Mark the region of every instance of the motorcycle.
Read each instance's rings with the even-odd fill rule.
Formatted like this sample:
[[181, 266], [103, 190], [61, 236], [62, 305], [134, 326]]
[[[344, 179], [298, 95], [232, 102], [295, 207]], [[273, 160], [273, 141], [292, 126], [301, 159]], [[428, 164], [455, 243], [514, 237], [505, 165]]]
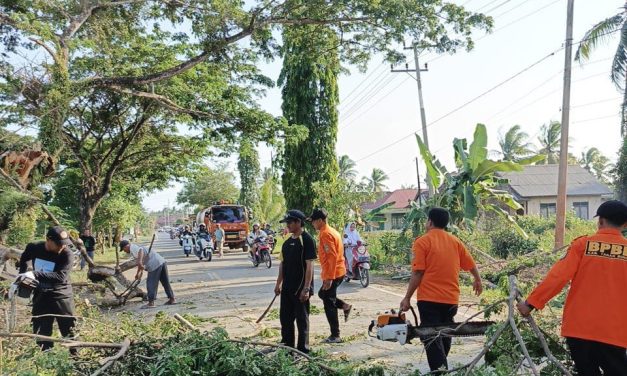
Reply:
[[272, 264], [272, 260], [270, 255], [271, 249], [267, 240], [256, 239], [253, 243], [257, 244], [255, 255], [254, 253], [252, 260], [254, 267], [258, 267], [261, 262], [264, 262], [267, 268], [271, 268]]
[[175, 240], [178, 234], [176, 231], [171, 231], [170, 234], [170, 239], [174, 240], [174, 238]]
[[359, 280], [363, 288], [366, 288], [369, 284], [370, 257], [365, 243], [358, 241], [356, 245], [348, 244], [344, 246], [351, 249], [352, 257], [352, 265], [348, 265], [348, 259], [345, 260], [346, 264], [347, 274], [345, 277], [344, 281], [348, 282], [351, 280]]
[[181, 238], [181, 245], [182, 245], [185, 256], [188, 257], [193, 252], [191, 251], [195, 251], [196, 246], [194, 244], [193, 236], [191, 235], [183, 235]]
[[195, 250], [196, 256], [201, 260], [206, 259], [208, 262], [212, 260], [212, 255], [214, 250], [214, 246], [211, 237], [207, 235], [208, 236], [198, 236], [196, 245]]
[[276, 241], [274, 236], [275, 234], [276, 233], [272, 231], [268, 231], [267, 234], [268, 235], [267, 240], [268, 244], [270, 248], [270, 253], [273, 253], [276, 246]]

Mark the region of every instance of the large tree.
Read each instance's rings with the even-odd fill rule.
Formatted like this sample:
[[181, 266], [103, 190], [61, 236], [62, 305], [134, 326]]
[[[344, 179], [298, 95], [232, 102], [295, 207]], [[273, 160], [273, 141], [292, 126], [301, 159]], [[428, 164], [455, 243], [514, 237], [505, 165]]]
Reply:
[[561, 123], [556, 121], [552, 121], [548, 124], [544, 124], [541, 128], [539, 137], [538, 135], [538, 141], [540, 145], [540, 149], [536, 152], [540, 155], [544, 156], [544, 160], [539, 163], [544, 164], [557, 164], [559, 161], [560, 147]]
[[623, 94], [623, 101], [621, 107], [622, 116], [621, 121], [621, 135], [623, 138], [615, 171], [616, 175], [614, 179], [614, 184], [620, 200], [627, 201], [627, 1], [624, 6], [618, 13], [607, 18], [597, 23], [589, 30], [585, 34], [583, 40], [576, 53], [575, 59], [580, 62], [585, 62], [589, 59], [593, 50], [600, 44], [608, 41], [618, 34], [618, 42], [612, 63], [610, 73], [611, 80], [616, 86], [617, 90]]
[[181, 204], [195, 205], [197, 209], [202, 209], [207, 207], [218, 201], [224, 200], [232, 202], [236, 201], [239, 195], [239, 190], [235, 184], [235, 175], [229, 171], [226, 165], [217, 165], [214, 169], [207, 167], [202, 167], [197, 169], [184, 185], [182, 190], [177, 195], [177, 202]]
[[378, 194], [389, 188], [385, 185], [385, 181], [389, 180], [388, 175], [382, 170], [378, 168], [373, 168], [371, 174], [363, 179], [367, 189], [374, 193]]
[[[384, 52], [389, 60], [400, 59], [393, 46], [405, 36], [420, 40], [440, 51], [451, 51], [461, 47], [471, 47], [470, 35], [475, 28], [489, 28], [492, 20], [464, 11], [462, 7], [437, 1], [405, 0], [398, 2], [374, 2], [370, 0], [328, 1], [262, 0], [247, 2], [229, 0], [205, 1], [108, 0], [60, 1], [0, 0], [0, 52], [4, 57], [0, 63], [0, 108], [5, 114], [0, 121], [14, 125], [29, 124], [37, 128], [47, 152], [64, 158], [64, 164], [83, 170], [81, 228], [88, 228], [98, 205], [110, 190], [112, 179], [131, 174], [128, 170], [152, 168], [164, 176], [170, 163], [150, 163], [152, 158], [166, 152], [159, 145], [171, 146], [173, 132], [166, 133], [167, 142], [160, 142], [160, 129], [182, 124], [199, 129], [197, 136], [214, 145], [234, 144], [242, 134], [259, 140], [273, 139], [285, 124], [259, 108], [255, 100], [272, 81], [258, 72], [255, 64], [262, 58], [270, 59], [279, 55], [281, 48], [272, 31], [280, 27], [321, 27], [336, 35], [337, 47], [349, 62], [364, 66], [372, 52]], [[174, 153], [186, 160], [202, 150], [192, 148], [187, 155], [174, 146]], [[148, 148], [133, 149], [147, 135], [153, 136]], [[134, 165], [134, 161], [144, 162], [142, 167]]]
[[613, 166], [608, 159], [599, 149], [593, 147], [583, 151], [579, 160], [578, 159], [578, 163], [587, 170], [594, 174], [598, 179], [604, 182], [609, 182], [609, 173]]
[[351, 182], [355, 180], [357, 176], [357, 171], [355, 170], [356, 164], [348, 155], [343, 155], [338, 158], [339, 174], [339, 178], [346, 180], [347, 182]]
[[308, 25], [287, 29], [283, 34], [285, 52], [282, 72], [279, 81], [283, 86], [282, 94], [283, 100], [283, 114], [290, 124], [300, 124], [306, 126], [309, 132], [307, 139], [300, 142], [286, 143], [285, 148], [285, 160], [283, 183], [287, 207], [297, 208], [307, 213], [311, 212], [314, 204], [313, 187], [317, 182], [333, 182], [337, 178], [339, 169], [335, 153], [338, 119], [337, 105], [339, 100], [338, 95], [337, 77], [340, 71], [340, 65], [337, 49], [338, 38], [330, 28]]
[[510, 161], [518, 161], [533, 154], [532, 144], [529, 141], [529, 136], [526, 132], [522, 131], [520, 125], [514, 125], [507, 130], [504, 134], [500, 134], [498, 140], [500, 149], [499, 153], [501, 154], [503, 160]]
[[258, 180], [260, 176], [260, 165], [257, 151], [253, 143], [248, 138], [243, 138], [240, 144], [239, 151], [238, 169], [240, 176], [240, 186], [241, 184], [239, 199], [241, 204], [253, 209], [253, 213], [257, 211], [259, 203], [259, 195]]

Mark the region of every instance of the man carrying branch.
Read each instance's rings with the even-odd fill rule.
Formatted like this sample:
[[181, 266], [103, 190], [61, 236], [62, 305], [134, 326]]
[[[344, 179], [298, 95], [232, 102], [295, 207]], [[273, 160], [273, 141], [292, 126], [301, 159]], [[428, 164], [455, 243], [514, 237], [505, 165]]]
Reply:
[[533, 309], [541, 309], [570, 282], [570, 288], [564, 308], [561, 334], [565, 337], [578, 374], [588, 376], [601, 376], [601, 369], [604, 375], [627, 376], [627, 296], [625, 289], [627, 285], [627, 241], [620, 231], [627, 225], [627, 205], [619, 201], [612, 200], [604, 203], [597, 209], [598, 230], [594, 235], [577, 238], [571, 244], [566, 255], [553, 266], [543, 281], [535, 288], [526, 301], [518, 304], [517, 308], [523, 316], [528, 316]]
[[[473, 258], [460, 240], [445, 231], [449, 221], [449, 212], [442, 208], [433, 208], [429, 211], [426, 226], [427, 233], [416, 239], [413, 245], [414, 258], [412, 264], [412, 273], [406, 295], [399, 305], [402, 312], [410, 310], [410, 298], [417, 289], [418, 308], [421, 325], [452, 324], [457, 311], [460, 291], [459, 282], [459, 275], [460, 269], [470, 272], [474, 276], [473, 289], [478, 296], [482, 291], [482, 285], [481, 278]], [[448, 368], [447, 357], [451, 347], [451, 337], [446, 337], [422, 339], [425, 346], [428, 361], [431, 371], [435, 371]]]

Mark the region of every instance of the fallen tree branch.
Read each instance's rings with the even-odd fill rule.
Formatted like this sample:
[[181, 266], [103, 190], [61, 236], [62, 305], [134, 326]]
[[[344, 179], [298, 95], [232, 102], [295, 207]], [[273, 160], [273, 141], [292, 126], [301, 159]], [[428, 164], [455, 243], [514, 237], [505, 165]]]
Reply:
[[510, 275], [508, 279], [509, 279], [509, 286], [510, 294], [508, 304], [509, 313], [508, 316], [508, 320], [515, 336], [520, 346], [522, 352], [530, 366], [532, 372], [535, 376], [539, 376], [539, 373], [531, 357], [525, 344], [521, 334], [517, 327], [515, 320], [514, 311], [514, 304], [518, 295], [518, 290], [516, 286], [516, 278], [514, 275]]
[[[240, 340], [230, 339], [225, 340], [229, 342], [244, 344], [247, 345], [252, 345], [270, 347], [283, 349], [293, 353], [295, 353], [310, 361], [315, 361], [316, 359], [305, 353], [301, 351], [291, 347], [285, 345], [262, 342], [252, 342]], [[334, 369], [323, 364], [317, 363], [319, 367], [331, 373], [337, 373], [338, 371]]]
[[122, 343], [122, 346], [116, 354], [110, 357], [105, 358], [100, 361], [102, 367], [93, 373], [92, 372], [91, 376], [97, 376], [103, 373], [117, 360], [124, 356], [130, 347], [131, 343], [129, 339], [126, 337]]
[[0, 333], [0, 337], [5, 338], [30, 338], [59, 343], [63, 346], [70, 348], [87, 347], [110, 348], [121, 348], [123, 344], [119, 343], [111, 343], [89, 342], [78, 341], [70, 339], [64, 338], [59, 338], [35, 334], [27, 333]]
[[191, 323], [179, 314], [177, 313], [175, 313], [173, 317], [183, 325], [191, 330], [197, 330], [197, 328]]
[[[536, 323], [532, 315], [530, 315], [525, 318], [534, 333], [539, 340], [542, 348], [549, 361], [558, 367], [565, 376], [572, 376], [570, 372], [566, 369], [562, 363], [557, 360], [550, 350], [545, 338], [542, 332]], [[517, 291], [517, 301], [521, 302], [520, 291]]]

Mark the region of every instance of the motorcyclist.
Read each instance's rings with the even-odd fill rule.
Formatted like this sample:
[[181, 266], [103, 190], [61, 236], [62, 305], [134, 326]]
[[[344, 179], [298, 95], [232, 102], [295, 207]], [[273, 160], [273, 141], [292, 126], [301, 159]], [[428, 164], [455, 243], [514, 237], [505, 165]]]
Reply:
[[343, 240], [345, 257], [347, 264], [347, 275], [352, 276], [353, 256], [353, 248], [362, 242], [361, 238], [358, 231], [356, 229], [356, 225], [354, 222], [350, 222], [344, 229], [344, 233]]
[[255, 257], [259, 243], [265, 241], [268, 235], [260, 227], [259, 223], [255, 223], [253, 226], [253, 231], [249, 233], [248, 238], [247, 236], [247, 241], [250, 247], [250, 255], [253, 260]]
[[[211, 247], [212, 247], [212, 238], [211, 234], [206, 227], [205, 223], [201, 223], [198, 227], [198, 229], [195, 235], [196, 235], [198, 239], [197, 240], [200, 249], [199, 252], [203, 252], [205, 247], [207, 246], [207, 244]], [[202, 261], [202, 258], [206, 256], [204, 253], [200, 256], [199, 256]]]
[[275, 235], [275, 231], [272, 230], [270, 224], [266, 224], [264, 228], [264, 232], [268, 235]]
[[208, 240], [211, 238], [211, 234], [210, 233], [207, 229], [204, 223], [201, 223], [199, 226], [197, 233], [198, 238], [202, 238], [203, 239]]
[[191, 230], [190, 226], [189, 225], [185, 225], [183, 231], [178, 233], [180, 234], [178, 235], [179, 239], [179, 245], [182, 246], [183, 244], [182, 238], [187, 235], [189, 235], [191, 238], [194, 245], [196, 244], [196, 242], [194, 234]]

